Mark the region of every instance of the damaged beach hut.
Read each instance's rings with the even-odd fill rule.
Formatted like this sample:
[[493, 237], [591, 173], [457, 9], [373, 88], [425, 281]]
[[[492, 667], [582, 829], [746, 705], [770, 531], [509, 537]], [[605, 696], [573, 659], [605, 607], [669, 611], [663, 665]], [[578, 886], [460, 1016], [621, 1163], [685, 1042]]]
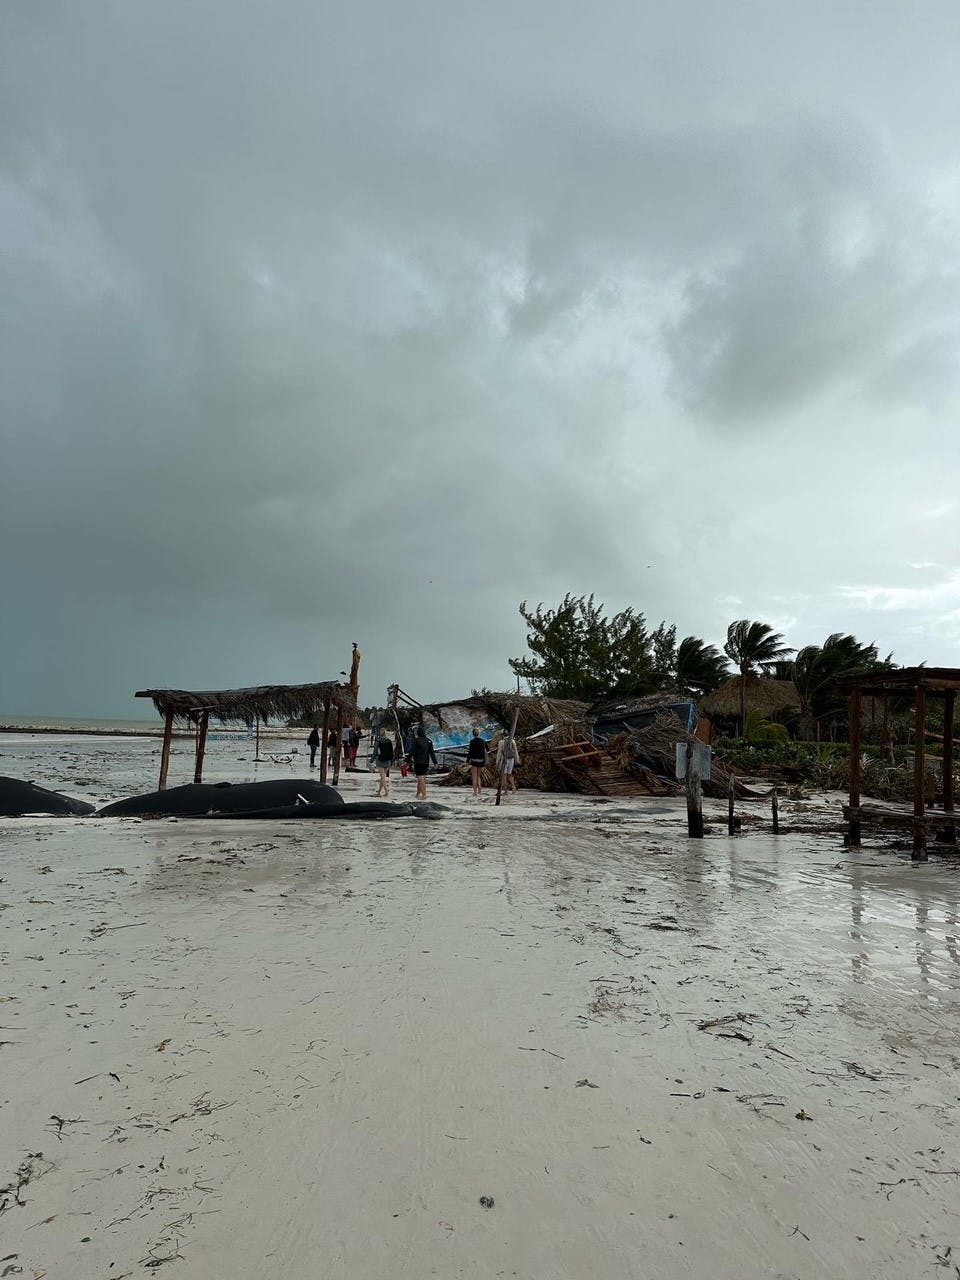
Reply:
[[[338, 747], [334, 762], [334, 784], [338, 781], [343, 723], [356, 717], [356, 705], [350, 688], [336, 681], [296, 685], [271, 685], [237, 689], [209, 691], [193, 691], [174, 689], [150, 689], [138, 691], [136, 697], [150, 698], [165, 721], [158, 790], [166, 789], [174, 724], [192, 726], [195, 734], [194, 783], [201, 783], [209, 720], [211, 716], [220, 723], [267, 724], [271, 721], [312, 720], [323, 725], [324, 743], [331, 727], [336, 724]], [[327, 754], [325, 750], [321, 754], [321, 782], [326, 782]]]

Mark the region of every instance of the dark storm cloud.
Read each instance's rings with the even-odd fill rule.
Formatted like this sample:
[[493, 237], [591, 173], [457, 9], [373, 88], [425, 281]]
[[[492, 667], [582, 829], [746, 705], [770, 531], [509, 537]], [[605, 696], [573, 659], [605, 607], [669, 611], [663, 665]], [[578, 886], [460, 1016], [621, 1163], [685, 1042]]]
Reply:
[[[599, 21], [574, 4], [458, 13], [455, 6], [351, 6], [349, 11], [305, 3], [5, 6], [0, 22], [10, 65], [0, 88], [0, 364], [4, 441], [2, 533], [18, 554], [6, 593], [15, 610], [0, 704], [38, 710], [39, 673], [73, 684], [49, 636], [74, 635], [77, 668], [92, 672], [89, 706], [112, 703], [159, 668], [174, 683], [302, 677], [361, 639], [374, 688], [399, 674], [426, 694], [506, 681], [505, 660], [523, 646], [516, 602], [591, 590], [669, 617], [690, 608], [671, 568], [679, 540], [698, 547], [699, 598], [722, 596], [715, 579], [730, 574], [728, 491], [744, 482], [730, 431], [749, 424], [771, 442], [798, 425], [814, 440], [839, 415], [852, 447], [909, 416], [915, 449], [936, 435], [932, 412], [955, 402], [956, 277], [947, 270], [956, 199], [934, 143], [910, 147], [927, 99], [911, 80], [895, 123], [876, 114], [887, 87], [877, 72], [900, 35], [880, 29], [864, 51], [857, 14], [833, 19], [832, 42], [852, 54], [847, 84], [805, 27], [760, 5], [737, 32], [708, 5], [679, 22], [655, 6], [611, 5]], [[764, 547], [750, 554], [752, 609], [771, 607], [796, 541], [768, 533], [777, 498], [754, 495]], [[829, 549], [813, 544], [789, 572], [799, 594], [832, 590]], [[866, 583], [882, 573], [870, 545], [857, 542], [848, 558]], [[724, 626], [729, 605], [706, 606], [689, 629]], [[956, 95], [945, 66], [940, 103]]]

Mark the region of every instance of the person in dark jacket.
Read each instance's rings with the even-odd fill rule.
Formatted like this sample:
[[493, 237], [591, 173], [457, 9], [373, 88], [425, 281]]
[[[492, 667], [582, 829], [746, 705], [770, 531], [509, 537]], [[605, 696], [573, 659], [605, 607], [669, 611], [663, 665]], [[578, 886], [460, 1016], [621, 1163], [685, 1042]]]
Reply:
[[316, 767], [315, 763], [317, 750], [320, 748], [320, 739], [318, 727], [314, 725], [307, 740], [307, 744], [310, 750], [310, 768]]
[[413, 741], [410, 757], [417, 782], [417, 788], [416, 795], [417, 799], [426, 799], [426, 777], [431, 760], [435, 767], [438, 767], [438, 760], [432, 742], [427, 736], [424, 728], [421, 724]]
[[380, 779], [377, 793], [378, 797], [382, 795], [388, 798], [390, 790], [390, 769], [394, 762], [394, 744], [392, 738], [385, 733], [380, 737], [376, 750], [376, 764]]
[[467, 754], [467, 762], [470, 767], [474, 795], [479, 797], [482, 793], [482, 771], [487, 762], [487, 743], [479, 734], [478, 730], [474, 727], [474, 735], [468, 745]]

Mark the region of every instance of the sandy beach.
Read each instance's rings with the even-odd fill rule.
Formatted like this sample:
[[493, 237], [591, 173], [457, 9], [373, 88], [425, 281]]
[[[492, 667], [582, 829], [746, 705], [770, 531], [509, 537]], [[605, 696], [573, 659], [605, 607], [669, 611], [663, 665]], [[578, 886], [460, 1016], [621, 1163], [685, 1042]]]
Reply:
[[[462, 791], [431, 786], [431, 797], [452, 807], [445, 821], [295, 823], [41, 818], [0, 820], [0, 1133], [0, 1272], [35, 1277], [116, 1280], [158, 1270], [191, 1280], [262, 1276], [524, 1278], [692, 1277], [698, 1279], [960, 1276], [957, 1006], [960, 966], [956, 865], [936, 858], [919, 867], [890, 845], [843, 849], [837, 796], [783, 803], [784, 834], [773, 837], [762, 806], [735, 841], [712, 824], [703, 844], [686, 841], [682, 805], [673, 799], [617, 802], [521, 793], [498, 809]], [[0, 735], [0, 771], [99, 801], [156, 786], [156, 741]], [[208, 778], [306, 776], [305, 762], [252, 766], [249, 744], [213, 743]], [[341, 781], [346, 798], [373, 795], [376, 777], [350, 773]]]

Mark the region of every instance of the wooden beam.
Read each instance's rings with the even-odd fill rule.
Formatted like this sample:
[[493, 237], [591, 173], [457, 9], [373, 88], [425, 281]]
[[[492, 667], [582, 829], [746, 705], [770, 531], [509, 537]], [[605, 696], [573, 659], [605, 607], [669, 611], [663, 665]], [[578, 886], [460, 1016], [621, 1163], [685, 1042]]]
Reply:
[[334, 759], [333, 785], [337, 786], [339, 782], [341, 759], [343, 747], [343, 738], [344, 716], [342, 707], [338, 706], [337, 710], [336, 725], [336, 730], [337, 734]]
[[945, 834], [948, 843], [956, 844], [956, 826], [953, 818], [954, 808], [954, 734], [955, 692], [951, 690], [946, 694], [944, 710], [944, 733], [942, 769], [943, 775], [943, 806], [947, 817]]
[[702, 790], [699, 755], [695, 744], [688, 740], [686, 747], [686, 763], [685, 788], [689, 838], [703, 839], [704, 831], [702, 808]]
[[[849, 712], [850, 728], [849, 791], [849, 804], [852, 811], [859, 810], [860, 801], [861, 769], [860, 761], [861, 741], [861, 689], [855, 686], [850, 692]], [[859, 816], [851, 816], [848, 822], [847, 844], [851, 846], [859, 846], [861, 842], [861, 826]]]
[[160, 772], [158, 790], [162, 791], [166, 789], [173, 727], [173, 712], [168, 712], [166, 716], [162, 746]]
[[321, 763], [320, 782], [325, 785], [327, 781], [328, 757], [328, 749], [329, 727], [331, 712], [331, 703], [328, 696], [324, 701], [324, 711], [323, 726], [321, 738], [321, 746], [322, 754]]
[[202, 782], [203, 765], [209, 718], [209, 711], [205, 710], [200, 715], [198, 722], [197, 733], [194, 781], [197, 785]]
[[926, 716], [926, 689], [921, 685], [916, 689], [915, 712], [914, 823], [912, 856], [914, 861], [927, 861], [925, 825], [923, 821], [925, 810], [925, 763], [924, 736]]

